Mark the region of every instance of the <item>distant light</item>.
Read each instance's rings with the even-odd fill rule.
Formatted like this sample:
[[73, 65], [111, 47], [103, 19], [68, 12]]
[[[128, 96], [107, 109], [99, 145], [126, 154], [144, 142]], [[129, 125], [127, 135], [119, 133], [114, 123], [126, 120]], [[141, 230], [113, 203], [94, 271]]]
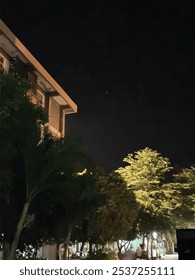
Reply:
[[158, 235], [157, 232], [153, 232], [153, 237], [156, 239]]

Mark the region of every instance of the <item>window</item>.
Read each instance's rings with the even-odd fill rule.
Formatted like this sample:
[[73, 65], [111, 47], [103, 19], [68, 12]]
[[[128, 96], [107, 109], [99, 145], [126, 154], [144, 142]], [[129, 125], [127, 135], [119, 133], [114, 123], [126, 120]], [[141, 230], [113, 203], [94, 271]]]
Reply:
[[44, 97], [42, 93], [41, 94], [39, 90], [37, 93], [37, 105], [39, 105], [43, 107], [44, 107]]

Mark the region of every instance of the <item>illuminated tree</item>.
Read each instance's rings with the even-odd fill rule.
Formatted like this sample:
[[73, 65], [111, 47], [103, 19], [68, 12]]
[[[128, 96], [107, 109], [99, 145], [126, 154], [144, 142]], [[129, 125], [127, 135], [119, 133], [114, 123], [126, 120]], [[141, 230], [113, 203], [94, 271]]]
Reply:
[[174, 189], [177, 195], [176, 196], [177, 202], [177, 206], [174, 210], [173, 214], [176, 221], [176, 227], [187, 227], [189, 223], [194, 223], [195, 217], [195, 166], [191, 166], [190, 168], [186, 168], [182, 169], [179, 173], [173, 175], [174, 179], [172, 183], [168, 183], [164, 186], [168, 188]]
[[133, 191], [137, 202], [140, 206], [139, 215], [136, 224], [137, 230], [141, 233], [146, 233], [158, 228], [159, 229], [164, 229], [171, 228], [173, 225], [171, 218], [172, 216], [172, 211], [176, 203], [177, 203], [174, 197], [175, 190], [173, 189], [163, 187], [165, 180], [166, 175], [171, 169], [169, 160], [165, 157], [162, 157], [159, 152], [146, 148], [133, 154], [129, 154], [124, 160], [127, 164], [125, 167], [121, 167], [116, 170], [117, 174], [118, 172], [126, 182], [129, 190]]

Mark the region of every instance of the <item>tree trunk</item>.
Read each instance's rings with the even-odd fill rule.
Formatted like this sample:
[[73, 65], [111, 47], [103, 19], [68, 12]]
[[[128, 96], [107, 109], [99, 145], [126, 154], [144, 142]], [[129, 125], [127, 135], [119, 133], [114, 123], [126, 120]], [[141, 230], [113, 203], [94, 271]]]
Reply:
[[146, 249], [148, 256], [149, 254], [149, 235], [147, 233], [147, 245]]
[[89, 241], [89, 256], [91, 256], [92, 252], [92, 241]]
[[58, 253], [59, 257], [59, 260], [63, 260], [64, 258], [65, 253], [63, 252], [65, 251], [64, 244], [60, 243], [59, 246], [59, 255]]
[[145, 234], [143, 234], [142, 239], [142, 250], [145, 250]]
[[153, 234], [151, 232], [151, 248], [150, 246], [151, 254], [151, 260], [153, 260]]
[[3, 245], [3, 258], [4, 260], [8, 260], [9, 258], [11, 244], [7, 242], [4, 242]]
[[174, 252], [174, 243], [171, 235], [169, 231], [167, 231], [166, 234], [166, 244], [167, 254], [173, 254]]
[[56, 260], [60, 260], [60, 245], [58, 241], [56, 244]]
[[18, 245], [22, 229], [24, 225], [25, 219], [27, 215], [30, 203], [28, 200], [24, 205], [19, 221], [17, 225], [17, 227], [14, 237], [11, 247], [10, 253], [9, 256], [9, 260], [14, 260], [15, 258], [16, 252]]
[[72, 231], [72, 229], [70, 226], [66, 237], [65, 243], [64, 258], [66, 260], [70, 259], [69, 258], [69, 250], [68, 252], [70, 240]]
[[83, 254], [83, 250], [84, 248], [85, 242], [82, 242], [81, 248], [80, 251], [80, 256], [81, 258]]

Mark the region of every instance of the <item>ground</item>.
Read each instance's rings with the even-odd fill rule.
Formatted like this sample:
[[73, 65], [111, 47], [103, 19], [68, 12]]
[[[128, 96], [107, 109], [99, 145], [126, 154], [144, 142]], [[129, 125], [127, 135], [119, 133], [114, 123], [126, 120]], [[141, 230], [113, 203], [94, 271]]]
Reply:
[[173, 253], [175, 254], [168, 254], [163, 257], [162, 260], [178, 260], [178, 253]]

